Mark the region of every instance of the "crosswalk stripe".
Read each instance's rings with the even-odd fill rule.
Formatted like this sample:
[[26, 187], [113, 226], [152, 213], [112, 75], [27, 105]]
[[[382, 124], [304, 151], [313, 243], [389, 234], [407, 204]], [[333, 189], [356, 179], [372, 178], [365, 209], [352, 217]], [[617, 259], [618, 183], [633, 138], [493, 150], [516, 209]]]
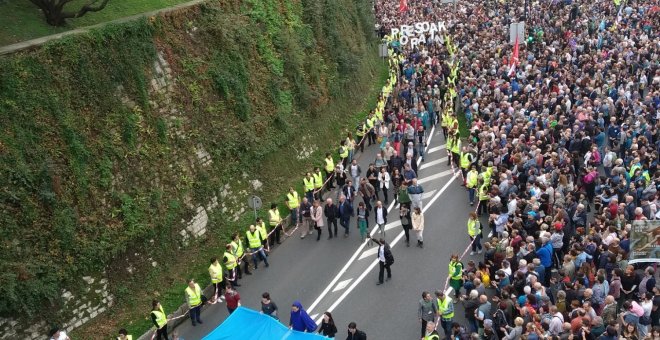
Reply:
[[[342, 281], [337, 284], [333, 290], [333, 292], [335, 292], [343, 289], [348, 286], [353, 279], [351, 278], [348, 279], [343, 281]], [[313, 317], [312, 315], [312, 319], [315, 319], [314, 315]]]
[[420, 170], [436, 165], [447, 161], [448, 157], [444, 157], [427, 163], [422, 164], [419, 168], [419, 170]]
[[447, 176], [453, 174], [453, 170], [451, 169], [444, 171], [418, 180], [417, 182], [418, 184], [422, 184], [426, 182]]
[[427, 151], [428, 154], [433, 153], [442, 149], [444, 149], [446, 148], [446, 144], [444, 144], [439, 146], [431, 148]]
[[359, 258], [359, 260], [375, 255], [378, 250], [378, 247], [373, 247], [363, 252]]

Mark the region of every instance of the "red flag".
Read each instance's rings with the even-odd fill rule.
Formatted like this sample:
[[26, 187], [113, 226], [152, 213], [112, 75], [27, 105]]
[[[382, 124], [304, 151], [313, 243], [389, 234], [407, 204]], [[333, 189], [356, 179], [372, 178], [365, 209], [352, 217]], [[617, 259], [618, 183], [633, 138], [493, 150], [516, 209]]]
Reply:
[[519, 59], [519, 40], [517, 35], [516, 38], [512, 57], [509, 62], [510, 63], [509, 67], [509, 71], [508, 75], [511, 76], [515, 74], [517, 63], [518, 65]]
[[399, 8], [400, 12], [404, 12], [408, 9], [407, 0], [400, 0], [400, 6]]

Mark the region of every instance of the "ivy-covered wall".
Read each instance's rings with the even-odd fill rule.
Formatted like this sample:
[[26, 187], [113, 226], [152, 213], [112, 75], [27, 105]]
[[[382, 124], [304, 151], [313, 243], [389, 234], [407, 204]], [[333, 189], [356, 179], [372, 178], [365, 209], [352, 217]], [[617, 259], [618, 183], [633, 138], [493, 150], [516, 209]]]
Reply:
[[[244, 204], [249, 194], [258, 191], [265, 203], [277, 200], [322, 153], [336, 149], [340, 133], [351, 124], [356, 105], [364, 104], [364, 94], [379, 76], [370, 0], [211, 0], [203, 4], [167, 14], [103, 28], [52, 42], [39, 49], [0, 57], [0, 297], [0, 316], [62, 320], [57, 314], [64, 302], [61, 294], [65, 289], [76, 294], [82, 276], [124, 266], [130, 258], [129, 273], [118, 274], [128, 280], [134, 271], [181, 251], [196, 234], [189, 227], [202, 208], [208, 230], [205, 237], [221, 239], [240, 226], [236, 224], [247, 208]], [[110, 277], [110, 291], [121, 299], [122, 293], [117, 277]]]

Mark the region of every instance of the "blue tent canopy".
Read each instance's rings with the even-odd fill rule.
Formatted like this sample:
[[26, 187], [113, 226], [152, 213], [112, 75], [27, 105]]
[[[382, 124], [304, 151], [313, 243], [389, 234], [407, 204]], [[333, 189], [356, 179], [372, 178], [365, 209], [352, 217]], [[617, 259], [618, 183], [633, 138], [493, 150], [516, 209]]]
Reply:
[[329, 338], [316, 334], [299, 332], [291, 330], [280, 322], [271, 317], [243, 307], [239, 307], [218, 327], [212, 332], [203, 338], [203, 340], [272, 340], [276, 339], [297, 340], [321, 340]]

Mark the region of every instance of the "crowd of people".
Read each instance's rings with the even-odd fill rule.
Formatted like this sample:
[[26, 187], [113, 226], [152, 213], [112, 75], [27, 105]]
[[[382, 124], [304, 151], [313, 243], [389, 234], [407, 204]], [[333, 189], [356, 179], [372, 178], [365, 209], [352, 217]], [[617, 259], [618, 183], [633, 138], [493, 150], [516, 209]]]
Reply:
[[[445, 290], [438, 290], [435, 297], [425, 291], [418, 305], [422, 339], [439, 339], [436, 324], [449, 339], [659, 339], [660, 294], [656, 285], [654, 266], [630, 265], [632, 223], [660, 219], [658, 156], [659, 137], [657, 131], [660, 102], [660, 70], [658, 66], [660, 9], [657, 2], [644, 0], [579, 2], [571, 0], [547, 1], [486, 1], [443, 4], [439, 1], [377, 2], [376, 9], [382, 36], [399, 49], [401, 81], [392, 90], [400, 105], [393, 110], [412, 112], [437, 108], [434, 95], [437, 88], [441, 98], [456, 96], [464, 111], [468, 133], [447, 139], [447, 150], [461, 172], [467, 203], [478, 208], [466, 218], [471, 259], [463, 266], [463, 255], [453, 255], [450, 261], [448, 281], [454, 296], [445, 296]], [[444, 22], [449, 30], [441, 43], [430, 39], [414, 48], [392, 33], [392, 28], [424, 22]], [[526, 21], [526, 32], [515, 41], [510, 41], [509, 24]], [[462, 325], [454, 321], [455, 307], [462, 305], [467, 323]], [[439, 114], [443, 123], [454, 118], [446, 105]], [[452, 79], [452, 65], [460, 64], [459, 77]]]
[[[417, 163], [424, 160], [427, 134], [436, 123], [442, 130], [449, 159], [466, 188], [466, 204], [474, 208], [467, 218], [467, 250], [450, 258], [447, 287], [423, 294], [418, 306], [421, 339], [504, 339], [660, 339], [660, 295], [656, 283], [654, 267], [629, 264], [631, 252], [630, 234], [633, 222], [660, 219], [658, 158], [660, 99], [659, 37], [660, 7], [652, 0], [578, 2], [574, 0], [520, 1], [465, 1], [446, 5], [437, 0], [401, 1], [377, 0], [374, 9], [381, 36], [389, 46], [390, 76], [374, 111], [337, 145], [338, 161], [328, 152], [323, 165], [304, 175], [302, 195], [291, 187], [284, 200], [290, 217], [288, 233], [276, 203], [270, 207], [267, 222], [259, 219], [243, 233], [235, 234], [222, 257], [210, 260], [209, 273], [215, 291], [209, 303], [225, 302], [230, 313], [240, 305], [239, 280], [262, 262], [268, 267], [268, 250], [285, 236], [298, 232], [301, 239], [315, 233], [318, 242], [326, 229], [329, 239], [338, 238], [340, 230], [346, 239], [352, 228], [359, 230], [361, 242], [369, 239], [369, 221], [377, 226], [380, 268], [378, 284], [383, 284], [385, 270], [391, 278], [392, 253], [384, 239], [390, 201], [396, 209], [409, 247], [411, 230], [415, 231], [418, 247], [423, 248], [422, 186], [417, 182]], [[297, 300], [292, 306], [290, 327], [297, 330], [315, 332], [334, 337], [337, 332], [331, 313], [325, 312], [321, 325], [316, 325]], [[419, 22], [443, 22], [447, 30], [416, 46], [391, 30]], [[198, 284], [191, 280], [185, 292], [193, 325], [202, 322], [198, 311], [206, 301]], [[156, 300], [151, 315], [158, 339], [167, 338], [167, 316]], [[358, 163], [358, 152], [373, 144], [380, 150], [365, 170]], [[262, 294], [262, 312], [277, 318], [277, 307], [266, 293]], [[508, 27], [522, 20], [527, 24], [524, 34], [511, 42]], [[348, 339], [361, 339], [367, 336], [352, 323], [348, 327]], [[463, 310], [466, 323], [456, 322], [459, 309]], [[459, 128], [459, 119], [465, 118], [465, 129]]]

